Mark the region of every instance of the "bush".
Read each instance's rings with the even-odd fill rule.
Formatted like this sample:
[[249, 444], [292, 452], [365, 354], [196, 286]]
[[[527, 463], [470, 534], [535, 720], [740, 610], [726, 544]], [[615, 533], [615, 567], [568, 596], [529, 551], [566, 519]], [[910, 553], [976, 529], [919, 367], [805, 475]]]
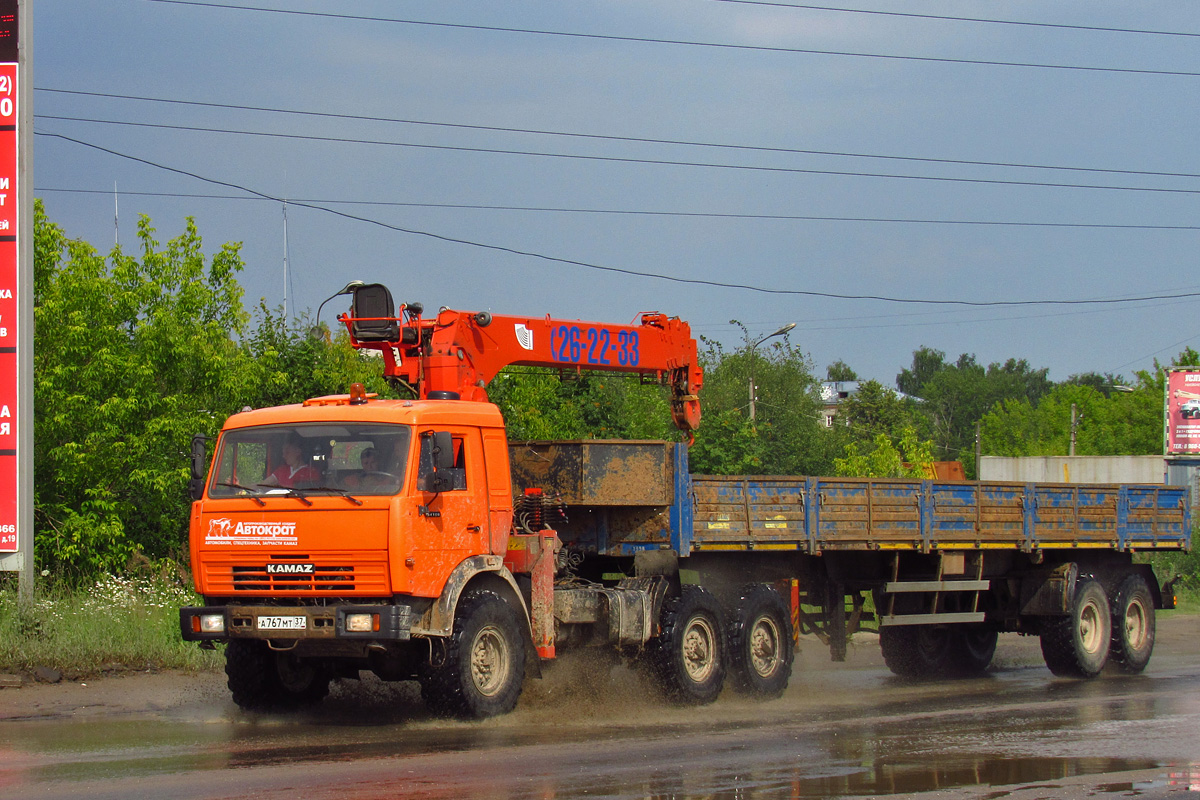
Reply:
[[219, 665], [219, 656], [182, 640], [178, 628], [178, 608], [198, 604], [199, 600], [178, 575], [158, 575], [132, 577], [106, 576], [82, 590], [40, 592], [29, 603], [20, 603], [15, 586], [0, 588], [0, 672], [27, 672], [39, 667], [52, 667], [72, 679], [106, 671], [175, 669], [194, 670], [214, 669]]

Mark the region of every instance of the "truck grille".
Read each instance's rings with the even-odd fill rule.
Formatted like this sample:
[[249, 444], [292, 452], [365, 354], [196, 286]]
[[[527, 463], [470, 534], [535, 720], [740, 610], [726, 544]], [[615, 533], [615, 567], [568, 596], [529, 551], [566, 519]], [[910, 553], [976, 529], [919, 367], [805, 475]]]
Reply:
[[[392, 594], [386, 553], [341, 553], [266, 555], [256, 558], [247, 558], [246, 554], [205, 554], [202, 570], [205, 580], [205, 593], [218, 596], [239, 593], [278, 596], [326, 595], [331, 596], [356, 595], [377, 597]], [[309, 565], [313, 566], [311, 573], [279, 567]]]
[[317, 591], [340, 592], [355, 590], [355, 571], [353, 566], [317, 566], [312, 574], [268, 574], [265, 566], [232, 566], [233, 590], [238, 591]]

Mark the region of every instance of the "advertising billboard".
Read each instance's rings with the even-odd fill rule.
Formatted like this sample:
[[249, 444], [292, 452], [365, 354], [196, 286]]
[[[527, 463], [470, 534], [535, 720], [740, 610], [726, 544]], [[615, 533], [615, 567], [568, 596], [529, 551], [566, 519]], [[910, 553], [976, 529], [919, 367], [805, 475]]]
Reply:
[[1168, 368], [1166, 374], [1164, 411], [1165, 415], [1165, 455], [1200, 455], [1200, 368], [1191, 367], [1187, 368]]
[[21, 383], [18, 369], [20, 324], [18, 309], [18, 290], [20, 267], [18, 252], [18, 131], [17, 82], [18, 74], [17, 1], [0, 0], [0, 373], [4, 374], [0, 382], [0, 554], [18, 551], [20, 455], [18, 444], [17, 415]]

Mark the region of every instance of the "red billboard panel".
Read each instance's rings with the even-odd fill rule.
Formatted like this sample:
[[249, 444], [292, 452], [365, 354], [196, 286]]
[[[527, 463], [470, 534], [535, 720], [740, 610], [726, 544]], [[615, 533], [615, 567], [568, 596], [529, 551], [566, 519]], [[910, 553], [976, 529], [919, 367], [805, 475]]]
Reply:
[[1200, 454], [1200, 368], [1169, 368], [1167, 372], [1165, 407], [1165, 455]]
[[[17, 63], [0, 63], [0, 552], [14, 552], [18, 549], [17, 536], [19, 460], [16, 425], [19, 388], [18, 375], [18, 312], [17, 295], [19, 269], [17, 238], [18, 223], [17, 182], [17, 159], [18, 145], [16, 100]], [[4, 22], [4, 4], [0, 1], [0, 29]], [[4, 53], [4, 40], [0, 36], [0, 54]]]

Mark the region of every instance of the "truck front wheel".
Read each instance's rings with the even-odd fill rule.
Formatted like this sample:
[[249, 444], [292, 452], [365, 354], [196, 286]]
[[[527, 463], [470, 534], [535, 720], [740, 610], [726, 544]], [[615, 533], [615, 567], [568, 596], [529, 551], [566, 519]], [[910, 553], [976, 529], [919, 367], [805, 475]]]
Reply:
[[318, 703], [328, 694], [331, 675], [326, 665], [319, 661], [298, 658], [288, 652], [272, 651], [265, 641], [241, 639], [234, 639], [227, 644], [225, 652], [227, 683], [235, 703], [243, 709], [261, 711], [287, 711]]
[[1110, 649], [1110, 657], [1121, 670], [1128, 673], [1140, 673], [1149, 662], [1154, 645], [1156, 625], [1154, 603], [1147, 582], [1139, 575], [1130, 575], [1119, 586], [1112, 603], [1112, 639]]
[[465, 593], [457, 609], [453, 635], [445, 642], [444, 652], [422, 668], [420, 676], [422, 694], [428, 706], [439, 715], [473, 719], [479, 719], [508, 713], [515, 707], [521, 692], [525, 668], [525, 652], [522, 620], [512, 606], [491, 589], [475, 589]]
[[1051, 618], [1044, 623], [1040, 638], [1044, 660], [1051, 672], [1060, 676], [1091, 678], [1099, 674], [1107, 662], [1111, 641], [1111, 623], [1110, 606], [1105, 592], [1099, 581], [1087, 578], [1079, 583], [1071, 609], [1066, 616]]
[[729, 636], [730, 674], [734, 687], [742, 692], [768, 698], [779, 697], [787, 687], [791, 672], [794, 650], [789, 611], [780, 594], [768, 585], [755, 583], [743, 591], [735, 613]]
[[699, 705], [713, 702], [721, 692], [726, 672], [726, 646], [724, 622], [719, 604], [713, 596], [701, 587], [685, 586], [680, 597], [667, 600], [662, 608], [661, 633], [647, 644], [647, 656], [652, 669], [668, 698], [682, 704]]

